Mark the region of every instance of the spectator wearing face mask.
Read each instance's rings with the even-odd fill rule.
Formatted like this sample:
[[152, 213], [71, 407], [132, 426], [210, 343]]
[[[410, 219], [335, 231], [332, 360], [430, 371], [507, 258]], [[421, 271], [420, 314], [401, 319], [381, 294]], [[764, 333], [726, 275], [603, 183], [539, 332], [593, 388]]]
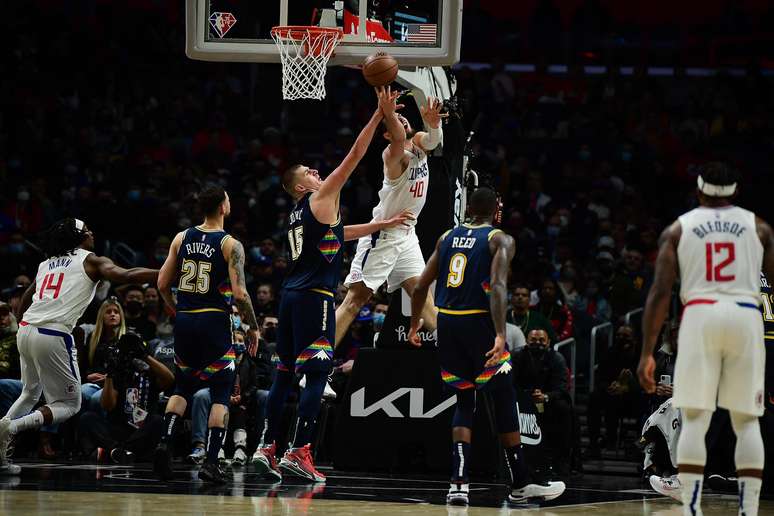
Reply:
[[146, 316], [151, 323], [155, 324], [156, 328], [156, 336], [159, 338], [167, 338], [173, 336], [174, 328], [165, 304], [160, 296], [156, 286], [148, 286], [144, 288], [143, 297], [143, 304]]
[[570, 444], [572, 440], [572, 402], [569, 394], [567, 366], [563, 356], [552, 348], [546, 331], [542, 330], [532, 330], [527, 337], [527, 345], [513, 355], [514, 381], [517, 388], [532, 398], [536, 406], [538, 414], [542, 414], [541, 426], [545, 431], [544, 435], [549, 461], [561, 475], [568, 475], [570, 468]]
[[152, 340], [156, 337], [156, 325], [150, 321], [144, 311], [144, 289], [138, 285], [130, 285], [126, 287], [117, 289], [123, 296], [123, 306], [124, 310], [126, 327], [132, 329], [142, 337], [144, 341], [148, 342]]
[[586, 285], [582, 294], [577, 297], [576, 302], [573, 308], [577, 311], [586, 314], [591, 318], [594, 325], [609, 321], [612, 315], [612, 311], [610, 305], [600, 290], [598, 277], [591, 277], [586, 281]]
[[387, 304], [377, 302], [374, 306], [372, 313], [373, 318], [374, 344], [375, 344], [377, 340], [385, 321], [387, 312], [389, 308]]

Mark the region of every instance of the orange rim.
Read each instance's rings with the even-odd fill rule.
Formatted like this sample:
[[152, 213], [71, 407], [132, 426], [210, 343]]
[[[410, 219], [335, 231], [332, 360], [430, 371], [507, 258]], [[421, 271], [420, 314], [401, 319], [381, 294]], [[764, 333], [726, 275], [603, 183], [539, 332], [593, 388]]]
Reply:
[[343, 36], [342, 29], [338, 28], [321, 27], [313, 26], [276, 26], [271, 29], [272, 35], [284, 39], [292, 39], [298, 41], [302, 40], [308, 33], [311, 38], [316, 39], [320, 37], [329, 36], [334, 36], [336, 40], [340, 40]]

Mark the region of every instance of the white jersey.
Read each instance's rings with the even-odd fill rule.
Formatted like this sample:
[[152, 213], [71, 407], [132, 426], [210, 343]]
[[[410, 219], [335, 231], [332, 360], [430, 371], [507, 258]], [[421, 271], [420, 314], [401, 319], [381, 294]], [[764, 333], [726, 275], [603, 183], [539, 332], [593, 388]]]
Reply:
[[[373, 210], [373, 220], [385, 220], [393, 217], [408, 209], [417, 219], [425, 203], [429, 184], [429, 172], [426, 153], [413, 144], [411, 152], [404, 150], [405, 155], [409, 158], [409, 163], [406, 169], [398, 178], [391, 180], [387, 178], [386, 174], [379, 194], [379, 202]], [[405, 223], [414, 227], [416, 220], [410, 220]]]
[[754, 213], [735, 206], [719, 208], [699, 207], [679, 217], [682, 233], [677, 250], [681, 282], [681, 298], [683, 303], [700, 298], [719, 296], [732, 296], [759, 304], [760, 277], [763, 255], [763, 247], [757, 233]]
[[36, 291], [33, 296], [32, 304], [25, 313], [23, 319], [27, 323], [42, 327], [49, 326], [70, 333], [92, 300], [96, 290], [97, 282], [93, 281], [86, 273], [83, 265], [86, 258], [92, 252], [78, 248], [72, 254], [53, 258], [41, 262], [36, 277]]

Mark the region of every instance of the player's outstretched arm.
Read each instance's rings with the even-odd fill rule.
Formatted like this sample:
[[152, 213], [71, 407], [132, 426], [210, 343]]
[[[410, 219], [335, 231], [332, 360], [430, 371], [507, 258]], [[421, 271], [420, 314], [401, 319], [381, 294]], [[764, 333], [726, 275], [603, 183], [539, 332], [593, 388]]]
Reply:
[[643, 343], [638, 371], [640, 384], [647, 393], [653, 393], [656, 387], [654, 378], [655, 362], [653, 355], [654, 349], [668, 312], [672, 289], [677, 277], [678, 269], [677, 248], [682, 230], [679, 222], [675, 222], [664, 230], [659, 239], [659, 249], [656, 261], [654, 280], [647, 297], [642, 323]]
[[256, 355], [259, 337], [258, 330], [258, 325], [257, 321], [250, 297], [247, 291], [244, 269], [245, 258], [245, 254], [243, 246], [240, 242], [232, 237], [224, 244], [224, 254], [228, 261], [229, 274], [234, 301], [238, 309], [243, 322], [250, 327], [247, 333], [248, 351], [252, 357]]
[[441, 112], [443, 105], [439, 98], [428, 97], [428, 102], [426, 106], [421, 106], [420, 111], [427, 130], [417, 132], [412, 139], [413, 143], [425, 151], [430, 151], [436, 148], [438, 144], [442, 141], [442, 136], [441, 119], [448, 117], [448, 114], [442, 114]]
[[429, 288], [433, 281], [435, 281], [438, 275], [438, 256], [440, 245], [446, 233], [438, 239], [435, 249], [418, 280], [411, 296], [411, 317], [410, 330], [408, 336], [408, 342], [413, 345], [418, 347], [422, 344], [417, 332], [422, 324], [422, 320], [420, 316], [426, 302]]
[[84, 262], [84, 268], [87, 274], [93, 281], [106, 280], [119, 284], [128, 283], [134, 283], [138, 284], [151, 283], [156, 284], [159, 272], [157, 269], [151, 269], [139, 267], [130, 269], [125, 269], [116, 265], [108, 257], [99, 257], [94, 254], [90, 254]]
[[487, 361], [485, 365], [488, 367], [498, 362], [505, 350], [506, 340], [506, 315], [508, 302], [507, 297], [507, 281], [510, 264], [515, 254], [515, 242], [512, 237], [502, 232], [497, 232], [490, 240], [489, 245], [492, 258], [490, 273], [490, 312], [495, 328], [496, 336], [493, 348], [486, 353]]
[[756, 217], [756, 229], [763, 246], [763, 261], [762, 268], [764, 275], [768, 278], [774, 277], [774, 231], [768, 223], [761, 219]]
[[327, 176], [314, 196], [317, 199], [333, 199], [337, 198], [341, 190], [360, 161], [366, 153], [371, 142], [376, 129], [383, 116], [381, 108], [378, 108], [374, 113], [368, 123], [361, 131], [349, 152], [345, 157], [337, 168]]
[[171, 289], [177, 275], [177, 256], [184, 236], [184, 232], [180, 232], [175, 237], [172, 242], [166, 259], [159, 272], [158, 280], [157, 284], [159, 292], [166, 304], [174, 310], [176, 306], [175, 300]]
[[[404, 148], [406, 137], [405, 128], [398, 117], [396, 111], [401, 106], [395, 105], [400, 92], [392, 92], [390, 86], [376, 88], [377, 95], [384, 118], [385, 125], [390, 137], [390, 143], [383, 153], [383, 160], [389, 171], [395, 167], [400, 165], [404, 158]], [[400, 167], [398, 174], [403, 172], [403, 167]]]
[[404, 211], [392, 218], [384, 220], [371, 222], [365, 224], [349, 225], [344, 227], [344, 240], [347, 241], [355, 240], [381, 230], [400, 226], [409, 227], [407, 222], [411, 220], [415, 220], [415, 216], [408, 210]]

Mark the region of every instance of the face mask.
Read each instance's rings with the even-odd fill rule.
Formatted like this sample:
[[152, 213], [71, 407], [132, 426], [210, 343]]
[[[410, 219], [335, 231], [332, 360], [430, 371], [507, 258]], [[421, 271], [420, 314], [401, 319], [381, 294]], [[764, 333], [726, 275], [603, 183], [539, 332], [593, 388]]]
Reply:
[[125, 307], [127, 312], [135, 314], [137, 314], [141, 312], [143, 306], [141, 302], [137, 301], [127, 301]]
[[528, 349], [530, 353], [534, 356], [541, 357], [545, 352], [546, 348], [541, 344], [528, 344]]
[[556, 237], [560, 234], [561, 230], [562, 229], [558, 226], [548, 226], [547, 229], [547, 235], [550, 237]]
[[241, 328], [242, 320], [241, 322], [241, 317], [238, 315], [232, 315], [232, 321], [233, 327], [235, 330]]
[[274, 327], [269, 327], [271, 328], [267, 328], [262, 331], [262, 336], [266, 342], [276, 342], [276, 328]]
[[30, 196], [29, 192], [22, 190], [17, 193], [17, 200], [21, 202], [25, 202], [30, 200]]
[[373, 323], [375, 328], [381, 328], [383, 325], [386, 317], [386, 313], [374, 313], [373, 316]]
[[246, 346], [245, 343], [241, 342], [234, 342], [232, 345], [236, 354], [239, 355], [243, 354], [246, 350]]
[[17, 254], [22, 254], [24, 251], [24, 243], [14, 242], [16, 243], [11, 243], [8, 245], [9, 253], [19, 255]]
[[141, 194], [139, 190], [134, 189], [127, 192], [127, 199], [131, 201], [136, 201], [140, 199]]
[[157, 308], [159, 304], [159, 302], [155, 300], [150, 300], [145, 302], [145, 307], [146, 307], [152, 310]]

